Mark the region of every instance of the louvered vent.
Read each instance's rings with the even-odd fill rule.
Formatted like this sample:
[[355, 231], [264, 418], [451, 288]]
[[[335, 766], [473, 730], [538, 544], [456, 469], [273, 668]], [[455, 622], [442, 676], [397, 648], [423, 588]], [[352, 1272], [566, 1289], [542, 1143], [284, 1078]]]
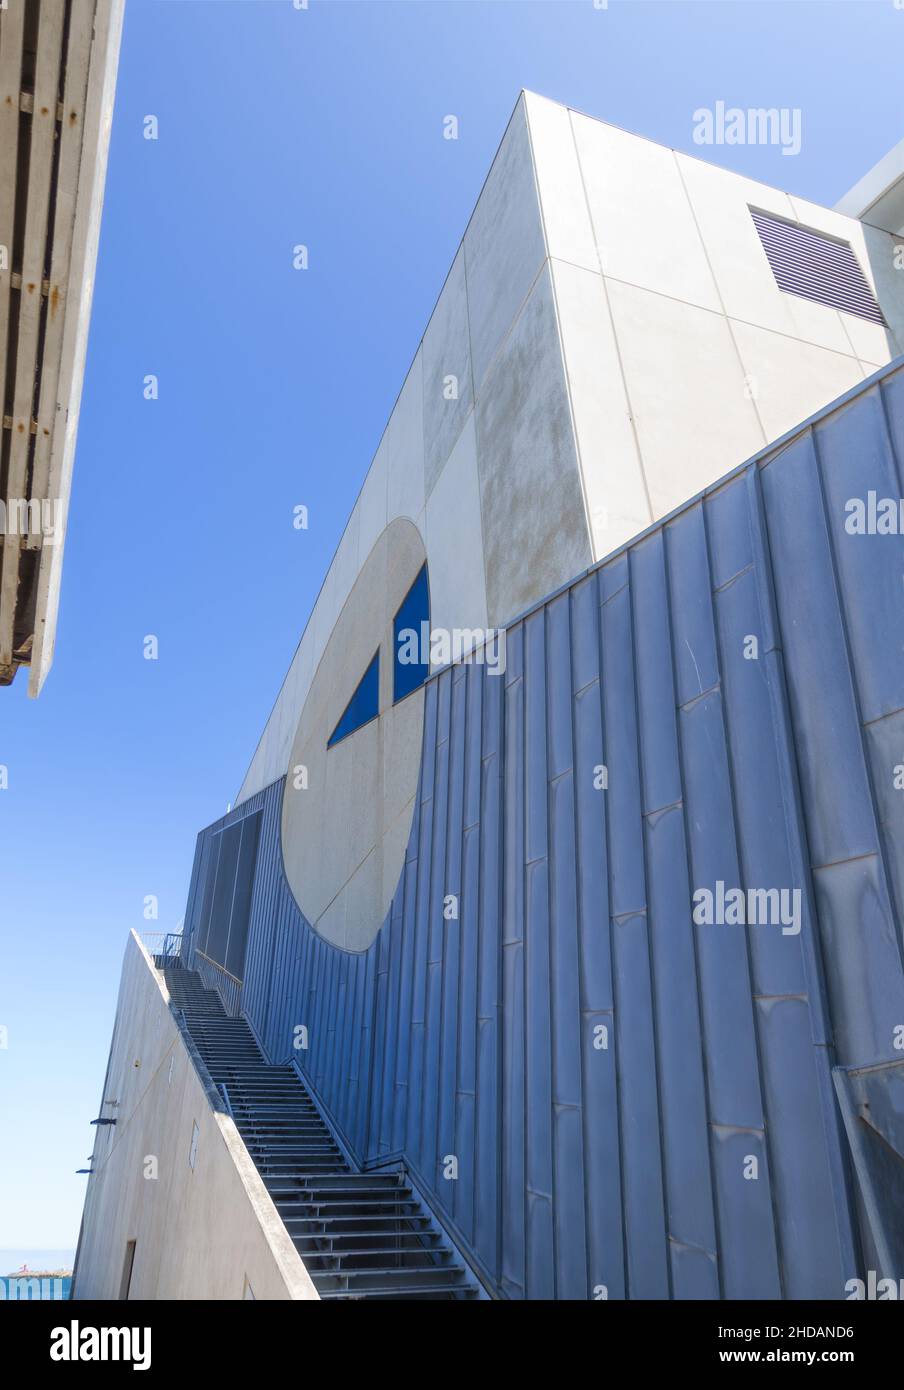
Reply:
[[850, 245], [802, 227], [751, 209], [751, 214], [777, 283], [782, 291], [807, 298], [878, 324], [885, 324], [883, 316]]

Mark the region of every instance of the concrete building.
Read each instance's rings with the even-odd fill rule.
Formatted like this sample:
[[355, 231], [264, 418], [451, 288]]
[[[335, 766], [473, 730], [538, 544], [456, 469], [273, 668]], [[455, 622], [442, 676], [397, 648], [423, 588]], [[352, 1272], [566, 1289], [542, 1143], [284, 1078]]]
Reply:
[[124, 0], [6, 0], [0, 9], [0, 383], [4, 383], [0, 504], [0, 684], [10, 684], [20, 666], [30, 666], [29, 694], [37, 697], [52, 663], [69, 495], [77, 432]]
[[[178, 965], [171, 944], [142, 959], [146, 991], [170, 990], [183, 1025], [174, 1039], [247, 1145], [318, 1297], [838, 1297], [862, 1268], [888, 1269], [901, 1252], [887, 1209], [880, 1144], [902, 1155], [895, 1030], [904, 1018], [900, 796], [890, 791], [904, 705], [899, 602], [902, 536], [846, 529], [847, 499], [902, 496], [902, 372], [887, 365], [904, 350], [904, 281], [900, 229], [811, 204], [525, 93], [521, 95], [231, 813], [200, 833]], [[187, 1114], [176, 1137], [164, 1110], [119, 1099], [129, 1008], [121, 1001], [111, 1071], [118, 1109], [97, 1139], [74, 1294], [118, 1289], [124, 1253], [150, 1211], [124, 1155], [153, 1151], [174, 1190], [203, 1230], [211, 1195], [185, 1173]], [[783, 923], [711, 926], [698, 905], [725, 901], [726, 885], [752, 903], [787, 906]], [[157, 1226], [132, 1249], [145, 1289], [165, 1286]], [[240, 1297], [248, 1265], [235, 1253], [228, 1296]], [[219, 1296], [194, 1265], [195, 1296]], [[342, 1220], [357, 1222], [356, 1245], [343, 1245]], [[869, 1103], [881, 1141], [863, 1138]]]
[[836, 210], [848, 216], [858, 218], [871, 226], [898, 236], [904, 234], [904, 140], [902, 140], [841, 199]]

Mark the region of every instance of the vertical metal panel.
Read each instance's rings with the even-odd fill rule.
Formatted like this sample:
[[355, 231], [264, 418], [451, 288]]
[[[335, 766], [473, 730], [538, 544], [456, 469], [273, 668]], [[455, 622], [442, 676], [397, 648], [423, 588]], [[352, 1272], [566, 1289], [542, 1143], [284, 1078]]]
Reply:
[[[816, 896], [818, 923], [839, 1060], [850, 1065], [893, 1059], [894, 1026], [904, 1015], [904, 988], [900, 952], [900, 925], [895, 926], [864, 752], [862, 724], [853, 679], [830, 534], [830, 526], [838, 543], [887, 544], [901, 565], [904, 537], [852, 536], [844, 533], [844, 514], [825, 510], [814, 431], [807, 431], [762, 470], [764, 498], [772, 546], [779, 617], [784, 631], [794, 636], [784, 649], [792, 728], [797, 751]], [[863, 496], [882, 481], [864, 467], [855, 496]], [[874, 649], [886, 642], [885, 634], [874, 628], [871, 643]]]
[[524, 925], [525, 903], [523, 866], [525, 761], [524, 754], [524, 716], [523, 627], [518, 627], [507, 635], [507, 669], [505, 675], [504, 747], [504, 802], [505, 810], [503, 922], [503, 1017], [501, 1105], [502, 1151], [502, 1240], [500, 1282], [504, 1290], [512, 1296], [523, 1296], [525, 1289], [525, 1196], [526, 1174], [525, 1119]]
[[481, 712], [479, 700], [474, 693], [480, 689], [475, 670], [466, 668], [463, 685], [465, 729], [461, 733], [466, 754], [463, 764], [464, 779], [462, 804], [461, 911], [457, 989], [458, 1006], [451, 1024], [450, 1045], [456, 1048], [456, 1078], [454, 1128], [454, 1152], [470, 1156], [452, 1193], [456, 1225], [471, 1243], [474, 1238], [474, 1203], [477, 1159], [476, 1134], [478, 994], [478, 926], [480, 871], [480, 739], [474, 733], [475, 720], [479, 732]]
[[619, 1125], [625, 1256], [625, 1294], [637, 1298], [669, 1297], [667, 1241], [661, 1159], [643, 843], [643, 826], [633, 638], [627, 556], [602, 571], [603, 720], [609, 788], [607, 792], [608, 822], [609, 903], [614, 976], [616, 1065], [619, 1079]]
[[608, 890], [606, 767], [604, 757], [600, 665], [599, 584], [594, 574], [572, 588], [572, 665], [574, 689], [574, 758], [582, 1066], [583, 1074], [583, 1154], [588, 1290], [605, 1289], [610, 1298], [624, 1297], [624, 1253], [615, 1042], [615, 1026]]
[[437, 734], [433, 796], [427, 919], [425, 925], [427, 940], [423, 1079], [420, 1090], [419, 1147], [415, 1147], [414, 1158], [419, 1170], [444, 1205], [449, 1197], [448, 1182], [454, 1180], [444, 1177], [442, 1156], [438, 1151], [437, 1129], [440, 1092], [448, 1082], [440, 1071], [440, 1059], [445, 936], [449, 924], [444, 915], [444, 905], [448, 890], [447, 869], [447, 830], [449, 791], [451, 698], [452, 672], [447, 670], [439, 678], [437, 684]]
[[[200, 921], [213, 834], [259, 809], [263, 816], [240, 1006], [275, 1060], [291, 1055], [294, 1027], [307, 1027], [310, 1047], [296, 1056], [361, 1164], [401, 1160], [414, 1170], [461, 1244], [504, 1297], [678, 1297], [840, 1297], [858, 1262], [857, 1207], [830, 1067], [896, 1063], [893, 1027], [904, 1018], [901, 922], [903, 795], [889, 790], [904, 731], [904, 619], [894, 602], [904, 559], [904, 537], [851, 537], [844, 528], [846, 494], [901, 496], [904, 368], [897, 367], [709, 491], [508, 629], [505, 675], [476, 666], [442, 671], [426, 685], [421, 777], [404, 868], [387, 920], [368, 952], [352, 956], [317, 938], [295, 907], [281, 868], [280, 781], [200, 835], [185, 922], [189, 954]], [[801, 931], [694, 923], [694, 892], [724, 885], [800, 891]], [[869, 1172], [870, 1152], [860, 1144], [857, 1173]], [[850, 1080], [851, 1120], [864, 1088]], [[444, 1176], [446, 1157], [458, 1159], [458, 1178]], [[457, 899], [458, 915], [443, 915], [448, 894]]]
[[524, 938], [525, 1010], [526, 1281], [539, 1298], [554, 1298], [552, 1090], [549, 912], [547, 683], [545, 632], [546, 609], [540, 609], [525, 621], [524, 652], [525, 720], [525, 838], [523, 852], [525, 908]]
[[500, 674], [484, 682], [482, 672], [478, 672], [483, 684], [482, 719], [475, 722], [474, 731], [482, 730], [480, 865], [480, 895], [478, 933], [477, 1150], [476, 1162], [475, 1237], [471, 1247], [500, 1285], [502, 1281], [502, 1233], [503, 1229], [500, 1137], [504, 1118], [502, 1108], [502, 1077], [507, 1058], [503, 1048], [500, 1002], [503, 985], [503, 929], [504, 911], [503, 878], [504, 831], [504, 678]]

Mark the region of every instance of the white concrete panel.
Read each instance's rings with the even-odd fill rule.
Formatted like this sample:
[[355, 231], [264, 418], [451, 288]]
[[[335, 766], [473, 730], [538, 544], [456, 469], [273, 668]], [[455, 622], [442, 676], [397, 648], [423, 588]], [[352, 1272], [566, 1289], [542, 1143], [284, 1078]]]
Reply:
[[572, 120], [603, 272], [609, 276], [715, 310], [719, 308], [717, 291], [672, 150], [574, 113]]
[[571, 115], [568, 108], [530, 92], [524, 94], [547, 246], [548, 255], [590, 270], [599, 271], [599, 260], [571, 124]]
[[[500, 627], [591, 563], [589, 531], [556, 318], [551, 273], [545, 269], [477, 397], [476, 426], [489, 624]], [[463, 569], [471, 558], [462, 556]]]
[[331, 565], [326, 575], [309, 620], [313, 637], [313, 652], [315, 666], [323, 652], [341, 610], [341, 604], [336, 579], [336, 572]]
[[425, 492], [429, 495], [473, 405], [474, 394], [472, 382], [467, 294], [463, 250], [460, 249], [443, 289], [423, 339], [423, 391], [425, 474]]
[[904, 139], [902, 139], [859, 180], [836, 204], [837, 210], [895, 234], [904, 234]]
[[[384, 879], [391, 882], [391, 875], [384, 871], [384, 849], [390, 848], [396, 862], [396, 882], [404, 862], [404, 845], [399, 846], [397, 836], [388, 841], [384, 841], [380, 849], [374, 849], [359, 866], [349, 880], [342, 895], [345, 901], [345, 924], [343, 946], [347, 951], [362, 951], [368, 949], [374, 938], [373, 917], [375, 904], [380, 902], [384, 892]], [[409, 805], [409, 818], [413, 807], [413, 798]]]
[[[382, 835], [383, 825], [382, 764], [382, 742], [379, 720], [375, 719], [324, 753], [325, 778], [323, 800], [304, 821], [293, 821], [286, 835], [286, 847], [292, 855], [294, 848], [288, 844], [292, 833], [303, 823], [306, 836], [315, 825], [322, 831], [318, 853], [306, 846], [304, 860], [309, 871], [302, 876], [295, 875], [296, 885], [300, 876], [304, 889], [302, 902], [305, 915], [316, 930], [320, 930], [319, 919], [326, 907], [372, 853]], [[379, 894], [370, 902], [367, 916], [372, 938], [382, 919]], [[321, 731], [325, 732], [338, 721], [347, 702], [344, 691]], [[344, 808], [341, 826], [334, 813], [336, 807]], [[331, 820], [326, 834], [322, 833], [327, 817]]]
[[414, 808], [414, 798], [410, 803], [389, 827], [384, 838], [383, 874], [382, 895], [385, 900], [391, 900], [397, 892], [404, 868], [406, 852], [411, 834]]
[[893, 357], [904, 353], [904, 236], [895, 236], [869, 226], [864, 226], [864, 251], [873, 276], [879, 301], [888, 326], [889, 334], [888, 342]]
[[267, 786], [289, 769], [289, 761], [299, 717], [309, 690], [315, 669], [313, 632], [309, 625], [306, 630], [289, 671], [278, 701], [276, 738], [274, 751], [267, 759], [268, 766], [259, 787]]
[[854, 351], [858, 358], [869, 362], [875, 367], [884, 365], [897, 355], [897, 349], [894, 337], [885, 326], [873, 323], [859, 316], [842, 312], [840, 316]]
[[663, 515], [754, 453], [766, 441], [752, 402], [745, 393], [744, 373], [725, 317], [634, 287], [610, 281], [608, 287], [615, 328], [637, 429], [643, 464], [655, 518]]
[[334, 578], [336, 596], [340, 611], [347, 598], [356, 579], [359, 569], [360, 508], [356, 503], [336, 550], [331, 566]]
[[364, 563], [376, 540], [387, 524], [388, 476], [388, 459], [386, 441], [384, 435], [364, 482], [357, 504], [359, 516], [358, 569]]
[[476, 206], [464, 239], [474, 385], [477, 392], [487, 371], [535, 281], [546, 253], [523, 98], [517, 105]]
[[643, 529], [652, 521], [620, 362], [602, 277], [572, 265], [551, 261], [561, 337], [593, 542], [594, 559], [599, 559]]
[[[383, 921], [390, 901], [382, 898], [383, 883], [400, 873], [404, 845], [395, 864], [385, 856], [398, 848], [396, 840], [386, 843], [386, 833], [415, 797], [419, 769], [423, 714], [423, 689], [416, 690], [397, 704], [393, 704], [394, 616], [426, 559], [423, 538], [408, 519], [396, 519], [383, 531], [359, 575], [310, 684], [297, 721], [289, 762], [307, 768], [307, 786], [298, 788], [287, 779], [282, 804], [281, 838], [286, 878], [300, 909], [314, 929], [337, 946], [358, 951], [370, 944]], [[329, 740], [378, 647], [380, 653], [379, 714], [329, 747]]]
[[[527, 92], [517, 106], [420, 349], [392, 414], [304, 639], [304, 674], [293, 665], [241, 791], [242, 798], [284, 774], [302, 706], [351, 584], [385, 526], [398, 516], [413, 518], [428, 547], [435, 624], [446, 627], [503, 623], [721, 474], [904, 347], [904, 272], [894, 267], [892, 237], [810, 203], [570, 111]], [[887, 330], [778, 289], [750, 214], [751, 205], [850, 241], [874, 285], [890, 326]], [[443, 402], [441, 382], [449, 374], [459, 375], [459, 400]], [[608, 275], [598, 276], [599, 244]]]
[[755, 400], [769, 440], [775, 439], [861, 381], [863, 377], [860, 364], [855, 358], [836, 353], [743, 323], [734, 323], [733, 328], [745, 371], [755, 392]]
[[789, 195], [683, 154], [676, 157], [700, 228], [727, 315], [815, 343], [835, 351], [852, 351], [836, 310], [780, 291], [751, 216], [750, 207], [793, 221], [796, 215]]
[[267, 724], [265, 736], [271, 745], [267, 752], [267, 756], [278, 762], [287, 770], [293, 730], [292, 718], [286, 685], [284, 684]]
[[418, 350], [387, 427], [384, 440], [386, 450], [388, 479], [387, 504], [389, 522], [400, 516], [416, 519], [423, 507], [425, 494], [424, 461], [422, 349]]
[[[240, 1300], [249, 1281], [257, 1299], [318, 1299], [318, 1295], [253, 1162], [211, 1082], [208, 1091], [194, 1067], [168, 1003], [168, 995], [144, 948], [132, 933], [124, 961], [105, 1095], [117, 1098], [116, 1125], [99, 1133], [95, 1141], [95, 1174], [89, 1179], [72, 1298], [118, 1300], [127, 1240], [136, 1240], [130, 1292], [131, 1300]], [[158, 1179], [146, 1179], [146, 1155], [158, 1158]], [[194, 1125], [199, 1129], [193, 1169], [188, 1162]], [[228, 1212], [228, 1220], [213, 1217]]]
[[429, 559], [429, 582], [432, 626], [445, 628], [487, 626], [487, 609], [475, 424], [472, 414], [439, 478], [426, 506], [426, 540]]

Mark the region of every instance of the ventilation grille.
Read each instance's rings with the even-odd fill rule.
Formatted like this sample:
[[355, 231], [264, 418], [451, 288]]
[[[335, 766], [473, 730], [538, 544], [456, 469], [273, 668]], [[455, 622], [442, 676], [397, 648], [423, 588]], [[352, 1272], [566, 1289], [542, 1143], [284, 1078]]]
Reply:
[[777, 283], [782, 291], [807, 298], [878, 324], [884, 324], [883, 316], [850, 245], [751, 209], [751, 214]]

